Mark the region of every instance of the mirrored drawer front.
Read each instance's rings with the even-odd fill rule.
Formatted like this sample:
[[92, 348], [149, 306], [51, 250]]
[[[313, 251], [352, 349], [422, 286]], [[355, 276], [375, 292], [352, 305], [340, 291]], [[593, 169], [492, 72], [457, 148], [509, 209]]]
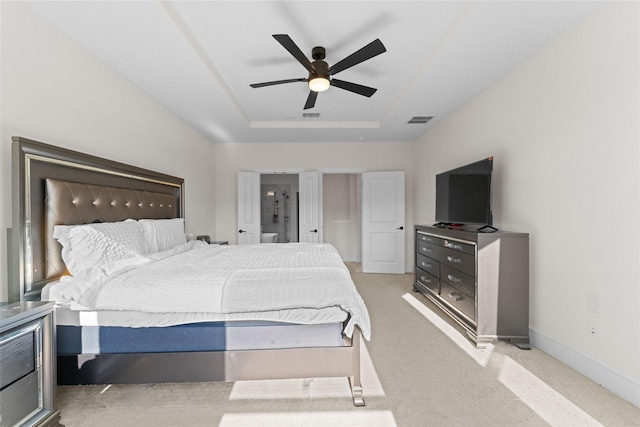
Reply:
[[462, 313], [467, 316], [470, 320], [475, 321], [475, 299], [465, 294], [459, 290], [453, 287], [444, 281], [440, 281], [441, 291], [441, 296], [442, 300]]
[[24, 332], [20, 331], [14, 334], [8, 334], [0, 338], [0, 389], [4, 389], [5, 387], [36, 369], [35, 337], [35, 333], [33, 329], [26, 329]]
[[417, 238], [415, 239], [419, 242], [429, 243], [434, 244], [438, 246], [443, 246], [443, 239], [434, 236], [422, 234], [423, 233], [417, 233]]
[[448, 284], [454, 287], [464, 293], [469, 297], [474, 298], [475, 294], [475, 282], [474, 277], [463, 273], [460, 271], [443, 264], [440, 268], [441, 274], [441, 280], [448, 282]]
[[437, 259], [444, 265], [448, 265], [455, 269], [459, 270], [469, 275], [475, 275], [475, 256], [450, 249], [446, 248], [442, 248], [442, 252]]
[[471, 244], [464, 243], [453, 240], [443, 239], [442, 242], [442, 246], [451, 249], [469, 254], [475, 255], [475, 245]]
[[16, 425], [26, 417], [43, 408], [40, 401], [38, 371], [34, 371], [0, 391], [0, 406], [2, 409], [2, 417], [0, 421], [0, 427], [8, 427]]
[[438, 278], [419, 268], [416, 271], [416, 279], [421, 283], [431, 290], [436, 294], [439, 294], [439, 280]]
[[419, 254], [417, 256], [417, 267], [427, 272], [436, 277], [440, 278], [440, 263], [435, 260]]
[[437, 260], [437, 255], [441, 249], [439, 246], [421, 241], [417, 241], [417, 251], [418, 253], [429, 257]]

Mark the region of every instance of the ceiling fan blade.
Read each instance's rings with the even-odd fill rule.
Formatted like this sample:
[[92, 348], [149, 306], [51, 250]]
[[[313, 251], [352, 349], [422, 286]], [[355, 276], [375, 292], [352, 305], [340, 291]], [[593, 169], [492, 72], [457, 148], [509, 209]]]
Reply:
[[377, 39], [372, 42], [330, 67], [329, 74], [332, 75], [365, 61], [385, 52], [386, 52], [386, 49], [380, 40]]
[[268, 86], [276, 85], [294, 82], [305, 82], [308, 80], [305, 78], [300, 78], [296, 79], [290, 79], [274, 81], [259, 83], [250, 84], [250, 86], [254, 88], [258, 88]]
[[330, 82], [331, 85], [345, 90], [350, 91], [363, 96], [370, 97], [377, 91], [377, 89], [345, 81], [333, 78]]
[[311, 73], [313, 73], [314, 69], [310, 61], [288, 35], [284, 34], [277, 34], [272, 36], [297, 60]]
[[310, 92], [304, 107], [303, 109], [309, 109], [314, 107], [318, 94], [318, 92], [312, 91], [310, 91]]

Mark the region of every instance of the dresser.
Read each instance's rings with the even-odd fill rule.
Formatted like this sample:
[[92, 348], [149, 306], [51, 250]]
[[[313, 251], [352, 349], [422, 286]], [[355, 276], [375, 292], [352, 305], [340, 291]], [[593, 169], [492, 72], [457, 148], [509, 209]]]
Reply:
[[444, 312], [464, 328], [470, 339], [480, 348], [495, 339], [508, 340], [523, 349], [529, 349], [529, 251], [528, 234], [499, 231], [487, 233], [429, 226], [415, 225], [415, 270], [414, 291], [421, 292]]
[[19, 425], [38, 426], [59, 426], [60, 415], [55, 406], [55, 395], [56, 379], [55, 370], [54, 303], [33, 301], [0, 305], [0, 427]]

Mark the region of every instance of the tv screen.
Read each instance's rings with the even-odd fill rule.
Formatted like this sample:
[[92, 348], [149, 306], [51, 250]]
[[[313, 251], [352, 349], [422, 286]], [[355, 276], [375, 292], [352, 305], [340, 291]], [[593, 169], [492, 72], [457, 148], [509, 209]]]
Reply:
[[436, 175], [436, 220], [440, 225], [473, 224], [492, 225], [492, 214], [490, 205], [491, 179], [493, 156], [479, 161]]

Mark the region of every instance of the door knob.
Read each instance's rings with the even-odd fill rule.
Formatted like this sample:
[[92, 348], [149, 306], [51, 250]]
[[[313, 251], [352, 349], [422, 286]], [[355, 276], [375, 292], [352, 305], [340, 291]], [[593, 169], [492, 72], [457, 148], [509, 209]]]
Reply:
[[404, 228], [405, 227], [401, 226], [396, 229], [400, 230], [403, 230]]
[[245, 231], [241, 229], [240, 228], [239, 233], [241, 233], [245, 232]]
[[314, 230], [310, 230], [310, 232], [316, 233], [319, 231], [316, 229], [312, 229]]

